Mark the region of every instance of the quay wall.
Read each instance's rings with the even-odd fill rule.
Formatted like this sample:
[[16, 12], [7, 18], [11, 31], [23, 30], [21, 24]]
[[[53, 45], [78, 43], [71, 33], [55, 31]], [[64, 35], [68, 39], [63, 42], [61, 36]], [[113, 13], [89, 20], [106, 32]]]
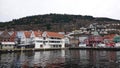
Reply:
[[5, 52], [19, 52], [24, 51], [22, 52], [33, 51], [43, 51], [46, 50], [44, 51], [51, 50], [61, 50], [66, 48], [40, 48], [36, 49], [32, 48], [27, 48], [23, 49], [17, 48], [15, 49], [0, 49], [0, 52], [4, 53]]
[[105, 50], [103, 51], [111, 50], [116, 51], [120, 51], [120, 48], [112, 47], [99, 47], [101, 48], [93, 47], [70, 47], [69, 50]]
[[70, 50], [107, 50], [120, 51], [120, 48], [111, 47], [109, 48], [100, 48], [86, 47], [69, 47], [65, 48], [39, 48], [37, 49], [31, 48], [19, 49], [21, 48], [9, 49], [0, 49], [1, 54], [3, 51], [3, 53], [6, 52], [19, 52], [24, 51], [22, 52], [31, 51], [41, 51], [54, 50], [67, 50], [65, 49]]

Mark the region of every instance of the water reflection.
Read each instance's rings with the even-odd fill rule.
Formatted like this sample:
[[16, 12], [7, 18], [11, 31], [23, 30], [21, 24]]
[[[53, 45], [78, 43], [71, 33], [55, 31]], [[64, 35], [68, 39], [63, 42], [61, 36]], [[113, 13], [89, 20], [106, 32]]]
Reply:
[[30, 52], [22, 52], [12, 53], [8, 53], [0, 54], [0, 68], [28, 68], [32, 67], [31, 68], [35, 67], [48, 68], [120, 68], [120, 51], [103, 51], [87, 50], [55, 50], [53, 51], [46, 51]]

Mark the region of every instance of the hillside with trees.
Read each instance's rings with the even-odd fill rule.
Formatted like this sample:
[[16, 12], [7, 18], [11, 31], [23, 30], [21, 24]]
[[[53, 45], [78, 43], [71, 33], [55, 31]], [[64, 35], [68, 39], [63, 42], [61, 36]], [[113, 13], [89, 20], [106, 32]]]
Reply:
[[[71, 31], [77, 29], [79, 29], [81, 27], [87, 27], [92, 23], [105, 24], [112, 23], [110, 24], [115, 23], [120, 23], [120, 20], [116, 20], [108, 18], [98, 18], [98, 17], [96, 18], [92, 16], [88, 16], [76, 15], [60, 14], [44, 14], [46, 15], [41, 15], [29, 16], [18, 19], [14, 19], [14, 20], [8, 22], [4, 22], [0, 23], [0, 30], [4, 30], [7, 29], [12, 30], [10, 29], [21, 30], [35, 30], [50, 31], [66, 31], [64, 32]], [[117, 27], [113, 26], [116, 28], [120, 29], [120, 28], [118, 25]], [[112, 25], [111, 28], [113, 28]]]

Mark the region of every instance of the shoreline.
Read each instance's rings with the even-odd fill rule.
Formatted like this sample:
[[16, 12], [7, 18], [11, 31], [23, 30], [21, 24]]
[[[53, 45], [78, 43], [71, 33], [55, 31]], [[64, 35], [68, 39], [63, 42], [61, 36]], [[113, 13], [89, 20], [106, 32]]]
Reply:
[[26, 52], [31, 51], [29, 52], [34, 51], [44, 51], [57, 50], [64, 50], [66, 48], [40, 48], [36, 49], [32, 48], [26, 48], [24, 49], [17, 48], [13, 49], [0, 49], [0, 53], [5, 53], [9, 52], [7, 53], [12, 52], [22, 52], [20, 51]]
[[7, 53], [12, 52], [22, 52], [20, 51], [26, 52], [31, 51], [29, 52], [34, 51], [44, 51], [57, 50], [97, 50], [110, 51], [120, 51], [120, 48], [111, 47], [107, 48], [109, 47], [103, 48], [104, 47], [99, 48], [87, 47], [71, 47], [67, 48], [39, 48], [37, 49], [31, 48], [19, 49], [21, 48], [9, 49], [0, 49], [0, 53], [5, 53], [9, 52]]
[[110, 47], [101, 47], [97, 48], [93, 47], [73, 47], [75, 48], [72, 47], [68, 49], [71, 50], [97, 50], [110, 51], [120, 51], [120, 48]]

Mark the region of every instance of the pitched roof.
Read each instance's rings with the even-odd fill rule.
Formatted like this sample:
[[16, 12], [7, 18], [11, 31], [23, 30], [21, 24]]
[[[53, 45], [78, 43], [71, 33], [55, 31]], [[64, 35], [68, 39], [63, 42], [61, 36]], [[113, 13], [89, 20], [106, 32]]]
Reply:
[[13, 42], [14, 42], [16, 38], [17, 32], [13, 32], [10, 36], [10, 41]]
[[31, 32], [29, 31], [24, 31], [24, 34], [26, 38], [30, 38], [31, 34]]
[[47, 36], [50, 37], [55, 37], [60, 38], [64, 38], [64, 35], [62, 34], [60, 34], [56, 32], [47, 32]]
[[[62, 34], [60, 34], [56, 32], [50, 32], [44, 31], [46, 32], [46, 36], [49, 37], [53, 37], [60, 38], [64, 38], [64, 35]], [[45, 32], [37, 31], [33, 31], [33, 32], [36, 38], [37, 37], [42, 37], [42, 34]]]
[[18, 32], [13, 32], [10, 37], [13, 38], [15, 38], [17, 33]]
[[10, 38], [10, 35], [6, 29], [5, 31], [1, 33], [0, 38]]
[[16, 37], [16, 35], [17, 33], [13, 31], [12, 32], [8, 32], [6, 29], [5, 31], [1, 33], [0, 37], [1, 41], [10, 42], [14, 42]]
[[104, 39], [108, 39], [112, 40], [115, 36], [115, 34], [108, 34], [110, 35], [106, 35], [105, 34]]
[[36, 38], [37, 37], [41, 37], [43, 32], [39, 31], [33, 31]]

